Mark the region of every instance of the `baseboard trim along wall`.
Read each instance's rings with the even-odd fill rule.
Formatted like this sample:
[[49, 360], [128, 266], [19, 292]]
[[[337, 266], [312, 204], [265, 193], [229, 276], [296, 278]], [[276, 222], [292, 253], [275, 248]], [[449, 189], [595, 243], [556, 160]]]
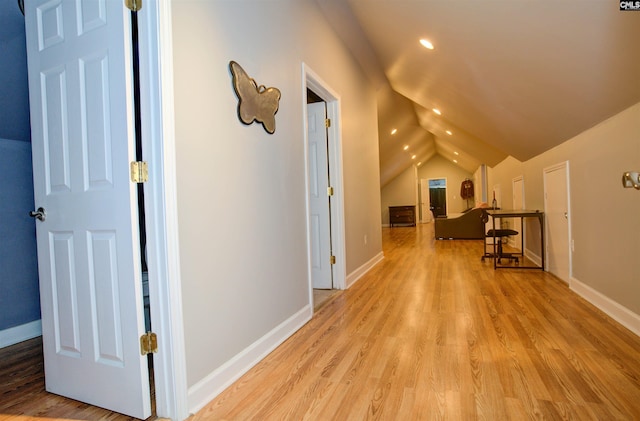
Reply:
[[[529, 249], [525, 247], [525, 254], [524, 252], [525, 257], [531, 260], [535, 265], [540, 266], [542, 265], [542, 261], [541, 257], [536, 254]], [[545, 269], [546, 271], [546, 268], [542, 268]]]
[[313, 307], [307, 305], [298, 312], [269, 332], [190, 388], [188, 392], [188, 400], [189, 412], [193, 414], [197, 412], [269, 354], [310, 320], [313, 315]]
[[0, 331], [0, 348], [2, 348], [16, 344], [23, 341], [37, 337], [42, 335], [42, 327], [41, 320], [39, 319], [25, 324]]
[[570, 288], [579, 295], [638, 336], [640, 336], [640, 316], [587, 285], [572, 277], [571, 279]]
[[353, 285], [365, 274], [372, 268], [377, 264], [384, 259], [384, 255], [382, 251], [375, 256], [367, 262], [349, 274], [346, 279], [346, 289], [350, 288]]

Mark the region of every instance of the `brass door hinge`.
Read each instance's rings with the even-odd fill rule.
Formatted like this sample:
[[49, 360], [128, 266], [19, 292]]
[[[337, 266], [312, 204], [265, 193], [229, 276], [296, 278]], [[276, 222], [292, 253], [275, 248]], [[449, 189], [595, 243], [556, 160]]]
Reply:
[[335, 263], [336, 265], [336, 258], [333, 254], [331, 257], [330, 255], [330, 264], [334, 265]]
[[332, 196], [334, 195], [334, 191], [333, 187], [329, 187], [328, 186], [327, 191], [328, 196]]
[[326, 120], [325, 118], [325, 124], [326, 128], [332, 127], [331, 126], [331, 121], [328, 117]]
[[140, 337], [141, 355], [146, 355], [150, 353], [158, 353], [157, 340], [157, 335], [152, 332], [147, 332]]
[[134, 12], [141, 10], [142, 6], [142, 0], [125, 0], [125, 6], [130, 10]]
[[130, 163], [131, 181], [135, 183], [143, 183], [148, 181], [148, 166], [147, 162], [143, 161], [134, 161]]

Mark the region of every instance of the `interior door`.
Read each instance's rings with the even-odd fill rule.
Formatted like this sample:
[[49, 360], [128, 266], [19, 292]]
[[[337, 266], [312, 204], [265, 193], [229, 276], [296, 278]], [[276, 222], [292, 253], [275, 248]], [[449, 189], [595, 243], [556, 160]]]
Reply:
[[432, 220], [432, 214], [429, 208], [429, 185], [427, 179], [420, 179], [420, 200], [421, 222], [426, 223]]
[[569, 192], [568, 182], [569, 178], [568, 162], [544, 169], [545, 210], [547, 270], [568, 284], [570, 280], [570, 255]]
[[129, 163], [134, 155], [131, 82], [131, 52], [130, 13], [121, 1], [31, 0], [26, 2], [26, 27], [31, 116], [35, 206], [44, 208], [44, 220], [36, 221], [46, 387], [48, 391], [142, 419], [151, 415], [147, 359], [140, 354], [139, 341], [144, 325], [135, 185], [129, 181]]
[[310, 219], [312, 283], [314, 289], [331, 289], [333, 285], [332, 279], [331, 246], [331, 238], [330, 197], [328, 193], [329, 182], [328, 149], [326, 123], [326, 108], [324, 102], [315, 102], [307, 105], [308, 120], [307, 125], [308, 138]]

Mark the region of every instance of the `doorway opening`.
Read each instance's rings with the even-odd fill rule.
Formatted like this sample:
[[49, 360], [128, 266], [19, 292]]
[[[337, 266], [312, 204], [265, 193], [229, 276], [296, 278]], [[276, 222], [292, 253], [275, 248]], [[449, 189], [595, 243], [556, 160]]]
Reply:
[[[134, 118], [135, 152], [137, 162], [144, 162], [143, 149], [142, 125], [140, 74], [139, 34], [138, 11], [131, 11], [132, 68]], [[144, 184], [139, 182], [136, 187], [137, 191], [137, 206], [139, 235], [141, 278], [142, 282], [143, 300], [144, 324], [146, 333], [152, 333], [151, 314], [151, 306], [149, 296], [149, 274], [147, 262], [147, 249], [146, 226], [144, 191]], [[156, 408], [153, 353], [147, 353], [147, 364], [151, 404], [151, 413], [154, 417], [157, 413]]]
[[311, 262], [314, 310], [318, 310], [332, 295], [333, 287], [333, 264], [335, 260], [332, 249], [331, 226], [331, 214], [332, 190], [329, 160], [329, 148], [327, 131], [329, 118], [327, 117], [326, 102], [312, 90], [307, 87], [307, 144], [309, 149], [308, 162], [308, 171], [310, 187], [309, 196], [311, 223]]
[[570, 209], [569, 160], [543, 169], [545, 225], [545, 250], [540, 251], [545, 254], [546, 270], [556, 276], [564, 282], [570, 285], [572, 263]]
[[447, 216], [447, 183], [446, 178], [428, 179], [429, 187], [429, 207], [435, 218], [443, 218]]
[[305, 147], [307, 195], [309, 300], [311, 308], [316, 310], [339, 290], [345, 288], [346, 280], [344, 218], [341, 147], [339, 126], [340, 122], [339, 109], [339, 97], [312, 71], [303, 62], [303, 94], [305, 133]]

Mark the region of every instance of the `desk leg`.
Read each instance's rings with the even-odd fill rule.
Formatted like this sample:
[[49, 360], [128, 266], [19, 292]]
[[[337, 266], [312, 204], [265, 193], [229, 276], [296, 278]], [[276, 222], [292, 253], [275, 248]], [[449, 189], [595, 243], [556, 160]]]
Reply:
[[496, 226], [496, 220], [495, 216], [492, 216], [493, 226], [493, 253], [494, 271], [497, 267], [497, 260], [498, 260], [497, 256], [496, 239], [497, 239], [496, 234], [496, 229], [495, 224]]

